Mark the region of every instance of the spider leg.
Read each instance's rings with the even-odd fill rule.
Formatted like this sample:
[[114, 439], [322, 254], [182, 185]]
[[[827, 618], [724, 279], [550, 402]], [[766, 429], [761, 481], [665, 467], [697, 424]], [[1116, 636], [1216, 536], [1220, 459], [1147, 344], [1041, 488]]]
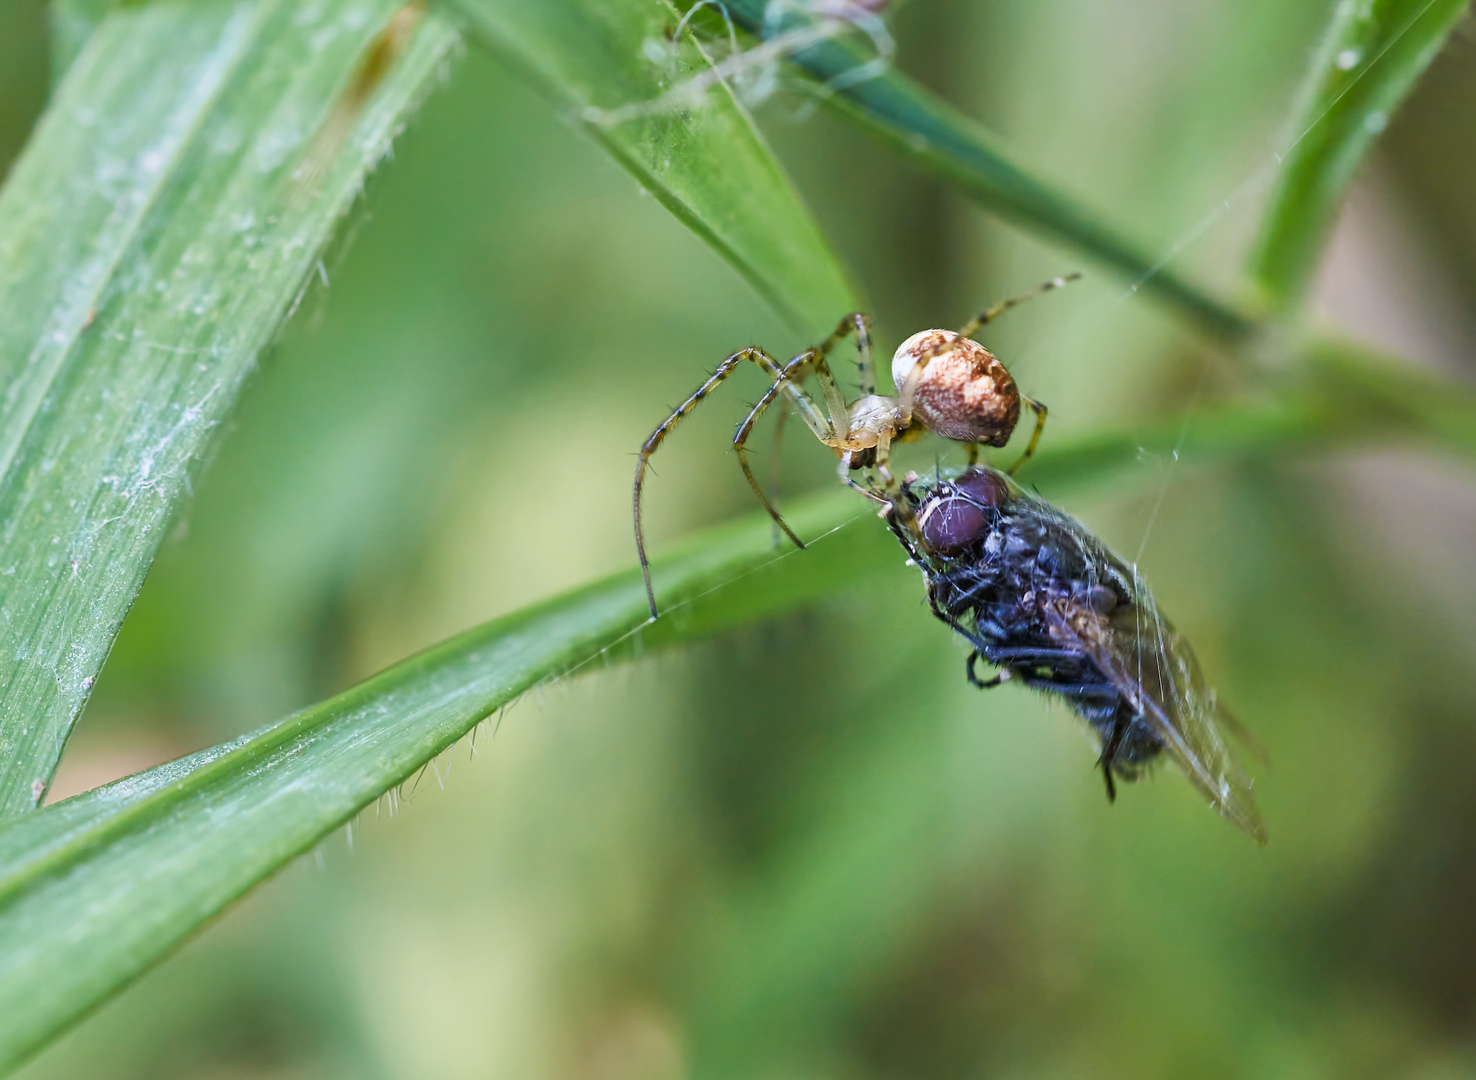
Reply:
[[[644, 479], [649, 460], [675, 426], [739, 366], [746, 361], [755, 362], [774, 382], [770, 392], [777, 393], [776, 387], [785, 391], [804, 421], [818, 437], [823, 439], [829, 436], [830, 425], [815, 404], [799, 386], [790, 381], [773, 358], [761, 348], [749, 347], [726, 357], [711, 376], [652, 432], [640, 449], [633, 484], [632, 507], [635, 540], [652, 617], [658, 616], [651, 579], [642, 526], [641, 505]], [[809, 357], [807, 353], [792, 360], [788, 366], [792, 368], [803, 358]]]
[[878, 394], [872, 350], [872, 343], [869, 316], [858, 311], [852, 317], [854, 321], [858, 354], [858, 384], [861, 393], [868, 395]]
[[869, 315], [860, 311], [847, 314], [840, 322], [830, 336], [815, 349], [822, 358], [826, 357], [845, 337], [855, 332], [858, 355], [858, 383], [861, 394], [874, 396], [877, 392]]
[[883, 434], [872, 449], [874, 456], [872, 464], [864, 468], [863, 474], [868, 482], [864, 485], [856, 482], [851, 476], [854, 451], [847, 450], [842, 453], [838, 468], [839, 477], [842, 482], [883, 507], [883, 519], [889, 519], [895, 514], [911, 532], [915, 532], [911, 507], [906, 505], [888, 463], [889, 439]]
[[873, 467], [879, 477], [881, 488], [895, 501], [901, 501], [901, 490], [890, 468], [889, 462], [890, 438], [889, 434], [884, 433], [879, 435], [875, 451], [875, 459]]
[[[1037, 447], [1045, 425], [1048, 413], [1048, 408], [1044, 404], [1021, 394], [1021, 400], [1034, 411], [1036, 420], [1033, 432], [1025, 450], [1020, 457], [1006, 470], [1006, 474], [1012, 476], [1030, 459]], [[974, 449], [971, 445], [971, 457]]]
[[793, 397], [796, 393], [815, 413], [814, 417], [805, 417], [819, 440], [824, 441], [832, 436], [833, 429], [818, 413], [798, 383], [806, 368], [814, 365], [814, 350], [808, 350], [790, 360], [783, 369], [777, 371], [775, 380], [734, 433], [733, 446], [741, 468], [752, 491], [776, 524], [799, 548], [803, 549], [805, 545], [783, 520], [757, 480], [748, 461], [746, 444], [757, 422], [782, 391]]
[[874, 467], [880, 480], [879, 489], [886, 497], [887, 505], [886, 517], [897, 519], [905, 529], [916, 535], [920, 535], [911, 503], [904, 497], [900, 486], [890, 468], [889, 462], [890, 436], [883, 432], [879, 437], [875, 449], [875, 458]]
[[842, 340], [854, 331], [858, 336], [858, 349], [862, 353], [864, 368], [862, 375], [863, 387], [868, 382], [874, 385], [874, 377], [870, 375], [870, 343], [869, 320], [864, 313], [854, 312], [846, 315], [828, 337], [808, 351], [813, 355], [812, 367], [820, 384], [833, 429], [837, 431], [845, 430], [849, 419], [849, 410], [844, 394], [829, 367], [827, 357]]
[[1081, 278], [1081, 273], [1077, 272], [1060, 277], [1054, 278], [1025, 293], [1008, 298], [996, 304], [973, 318], [958, 331], [959, 338], [969, 337], [980, 328], [996, 319], [1009, 310], [1045, 293], [1064, 286]]
[[[781, 465], [783, 433], [789, 410], [788, 397], [781, 397], [778, 402], [777, 411], [771, 448], [769, 484], [770, 499], [777, 509], [780, 501], [781, 483]], [[782, 541], [781, 530], [775, 522], [773, 533], [773, 542], [775, 547], [779, 547]]]
[[843, 453], [838, 466], [839, 479], [848, 486], [870, 500], [884, 507], [891, 507], [891, 501], [873, 486], [864, 485], [856, 481], [851, 475], [852, 470], [851, 461], [852, 452], [848, 451]]
[[[850, 409], [828, 364], [827, 357], [841, 341], [853, 333], [856, 337], [858, 381], [860, 392], [869, 396], [877, 393], [872, 345], [870, 318], [866, 313], [857, 311], [843, 317], [829, 336], [811, 350], [813, 357], [812, 364], [831, 414], [832, 435], [850, 434]], [[853, 489], [890, 510], [898, 501], [900, 492], [886, 464], [888, 439], [881, 439], [876, 448], [876, 463], [865, 470], [866, 485], [861, 484], [852, 478], [852, 457], [850, 452], [843, 453], [838, 469], [841, 480]], [[875, 478], [879, 474], [882, 479], [880, 485]]]
[[[805, 546], [789, 528], [753, 475], [747, 456], [746, 444], [756, 423], [781, 391], [788, 391], [791, 398], [804, 394], [799, 385], [811, 370], [816, 374], [829, 416], [829, 427], [823, 431], [810, 421], [810, 428], [823, 443], [849, 428], [850, 409], [826, 358], [849, 334], [856, 334], [858, 353], [858, 375], [863, 393], [875, 393], [875, 383], [869, 318], [864, 312], [851, 312], [841, 319], [832, 333], [819, 344], [793, 358], [784, 368], [735, 434], [734, 447], [744, 474], [756, 496], [782, 531], [800, 547]], [[841, 479], [849, 486], [885, 506], [895, 500], [896, 486], [883, 463], [882, 468], [890, 497], [856, 483], [850, 476], [850, 457], [843, 454], [840, 464]], [[879, 457], [885, 461], [886, 447], [878, 446]]]

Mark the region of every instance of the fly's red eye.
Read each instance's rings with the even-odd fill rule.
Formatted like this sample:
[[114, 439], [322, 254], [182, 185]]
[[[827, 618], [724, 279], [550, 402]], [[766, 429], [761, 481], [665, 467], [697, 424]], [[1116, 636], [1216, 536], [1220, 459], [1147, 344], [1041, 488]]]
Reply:
[[926, 543], [933, 550], [944, 555], [954, 555], [968, 548], [983, 538], [991, 528], [991, 511], [1005, 502], [1008, 495], [1007, 483], [1000, 477], [983, 469], [965, 473], [951, 484], [941, 485], [925, 502], [919, 515], [919, 527]]
[[953, 484], [956, 489], [984, 507], [997, 507], [1006, 501], [1008, 494], [1006, 482], [997, 475], [980, 470], [963, 473]]
[[952, 555], [963, 551], [988, 531], [988, 521], [985, 511], [968, 499], [957, 495], [943, 495], [928, 501], [919, 517], [919, 527], [925, 541], [930, 548], [943, 555]]

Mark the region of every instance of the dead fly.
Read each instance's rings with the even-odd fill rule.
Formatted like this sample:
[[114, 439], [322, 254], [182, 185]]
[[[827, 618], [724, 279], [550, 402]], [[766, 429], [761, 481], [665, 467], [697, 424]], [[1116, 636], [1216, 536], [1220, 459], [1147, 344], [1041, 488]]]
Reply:
[[[1099, 737], [1108, 798], [1115, 798], [1115, 779], [1134, 780], [1164, 752], [1225, 817], [1262, 842], [1266, 834], [1244, 775], [1220, 736], [1218, 725], [1245, 734], [1206, 688], [1190, 648], [1159, 614], [1145, 585], [1080, 523], [1016, 486], [1008, 477], [1032, 456], [1048, 414], [1042, 404], [1021, 396], [1003, 364], [969, 335], [1025, 299], [1075, 280], [1075, 274], [995, 305], [956, 331], [923, 330], [902, 343], [891, 360], [896, 397], [878, 394], [868, 318], [863, 313], [848, 314], [826, 340], [781, 364], [761, 348], [736, 351], [650, 435], [640, 450], [632, 495], [635, 536], [653, 620], [657, 615], [641, 525], [642, 488], [648, 461], [678, 422], [745, 361], [759, 365], [772, 383], [734, 434], [734, 452], [751, 489], [781, 530], [803, 548], [757, 482], [745, 446], [757, 422], [781, 396], [820, 441], [836, 452], [841, 480], [881, 506], [881, 514], [925, 575], [933, 611], [971, 643], [969, 680], [985, 688], [1008, 680], [1063, 697]], [[980, 445], [1004, 447], [1017, 425], [1022, 402], [1033, 409], [1037, 421], [1024, 453], [1007, 472], [975, 467], [952, 482], [897, 481], [889, 464], [890, 446], [932, 432], [967, 446], [971, 468]], [[829, 353], [852, 332], [856, 335], [860, 397], [848, 402], [828, 365]], [[1001, 670], [987, 683], [974, 674], [980, 656]], [[812, 374], [821, 388], [818, 402], [802, 386]]]
[[[931, 610], [971, 644], [966, 675], [975, 686], [990, 688], [1010, 680], [1064, 698], [1097, 735], [1108, 799], [1115, 798], [1114, 777], [1134, 781], [1161, 755], [1166, 754], [1224, 817], [1264, 844], [1267, 832], [1252, 798], [1250, 782], [1223, 740], [1221, 727], [1235, 734], [1257, 754], [1260, 748], [1207, 688], [1189, 643], [1161, 615], [1146, 584], [1080, 522], [1018, 486], [1003, 472], [982, 466], [950, 480], [920, 481], [910, 473], [901, 488], [905, 512], [889, 514], [888, 524], [924, 574]], [[974, 666], [981, 657], [999, 670], [993, 678], [981, 681]]]

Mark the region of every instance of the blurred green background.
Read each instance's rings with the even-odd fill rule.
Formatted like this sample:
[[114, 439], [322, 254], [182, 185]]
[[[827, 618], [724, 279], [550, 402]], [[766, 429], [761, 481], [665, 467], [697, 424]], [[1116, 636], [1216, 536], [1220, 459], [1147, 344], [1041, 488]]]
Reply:
[[[915, 573], [904, 568], [791, 618], [548, 687], [425, 774], [394, 816], [370, 814], [267, 886], [20, 1073], [41, 1077], [550, 1077], [1448, 1077], [1476, 1075], [1476, 484], [1449, 461], [1380, 452], [1190, 469], [1146, 454], [1135, 477], [1067, 504], [1143, 570], [1226, 699], [1271, 749], [1257, 789], [1273, 838], [1259, 851], [1166, 771], [1107, 805], [1078, 725], [1061, 706], [1007, 688], [983, 698], [963, 681], [961, 644], [927, 612]], [[633, 562], [628, 503], [633, 452], [658, 419], [735, 346], [802, 347], [733, 272], [517, 80], [469, 50], [382, 167], [344, 243], [264, 367], [126, 626], [57, 778], [59, 797], [260, 725], [462, 628]], [[1072, 187], [1205, 279], [1232, 288], [1253, 232], [1292, 94], [1331, 4], [1256, 0], [913, 0], [894, 11], [899, 66], [983, 120]], [[1470, 378], [1476, 289], [1476, 52], [1459, 32], [1362, 176], [1323, 268], [1321, 314], [1351, 332]], [[779, 93], [758, 117], [875, 312], [881, 348], [1081, 263], [997, 224], [800, 97]], [[1052, 413], [1047, 439], [1170, 409], [1192, 422], [1223, 364], [1118, 281], [1092, 273], [1085, 283], [1014, 313], [985, 339]], [[759, 381], [747, 371], [662, 449], [647, 513], [656, 545], [752, 508], [726, 442]], [[0, 11], [0, 156], [15, 154], [46, 97], [46, 11], [35, 0]], [[784, 450], [787, 493], [831, 482], [832, 462], [795, 429]]]

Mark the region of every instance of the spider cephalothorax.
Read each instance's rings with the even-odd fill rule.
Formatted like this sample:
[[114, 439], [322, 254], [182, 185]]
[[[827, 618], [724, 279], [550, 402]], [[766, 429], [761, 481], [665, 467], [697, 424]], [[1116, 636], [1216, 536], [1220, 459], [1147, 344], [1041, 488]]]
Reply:
[[[772, 382], [735, 434], [733, 444], [741, 469], [757, 498], [785, 534], [801, 548], [804, 543], [791, 531], [754, 476], [747, 455], [747, 442], [758, 420], [781, 395], [819, 441], [831, 448], [838, 457], [841, 480], [888, 509], [899, 506], [900, 490], [889, 464], [890, 445], [932, 432], [968, 446], [971, 464], [980, 445], [1004, 446], [1017, 426], [1022, 401], [1035, 411], [1036, 425], [1024, 453], [1009, 471], [1013, 472], [1034, 452], [1048, 412], [1042, 404], [1021, 395], [1003, 363], [969, 336], [1015, 304], [1080, 277], [1075, 274], [1049, 281], [1032, 292], [995, 305], [956, 331], [926, 330], [905, 340], [892, 359], [896, 396], [880, 394], [876, 386], [869, 317], [859, 312], [845, 316], [826, 340], [780, 365], [770, 354], [755, 346], [730, 354], [709, 378], [651, 434], [640, 450], [633, 490], [633, 515], [636, 541], [653, 619], [657, 616], [641, 524], [641, 497], [648, 460], [679, 421], [745, 361], [757, 364]], [[855, 333], [860, 397], [848, 402], [829, 366], [827, 357], [842, 340]], [[802, 386], [812, 373], [821, 387], [818, 402]], [[850, 473], [862, 471], [866, 483], [858, 483]]]

